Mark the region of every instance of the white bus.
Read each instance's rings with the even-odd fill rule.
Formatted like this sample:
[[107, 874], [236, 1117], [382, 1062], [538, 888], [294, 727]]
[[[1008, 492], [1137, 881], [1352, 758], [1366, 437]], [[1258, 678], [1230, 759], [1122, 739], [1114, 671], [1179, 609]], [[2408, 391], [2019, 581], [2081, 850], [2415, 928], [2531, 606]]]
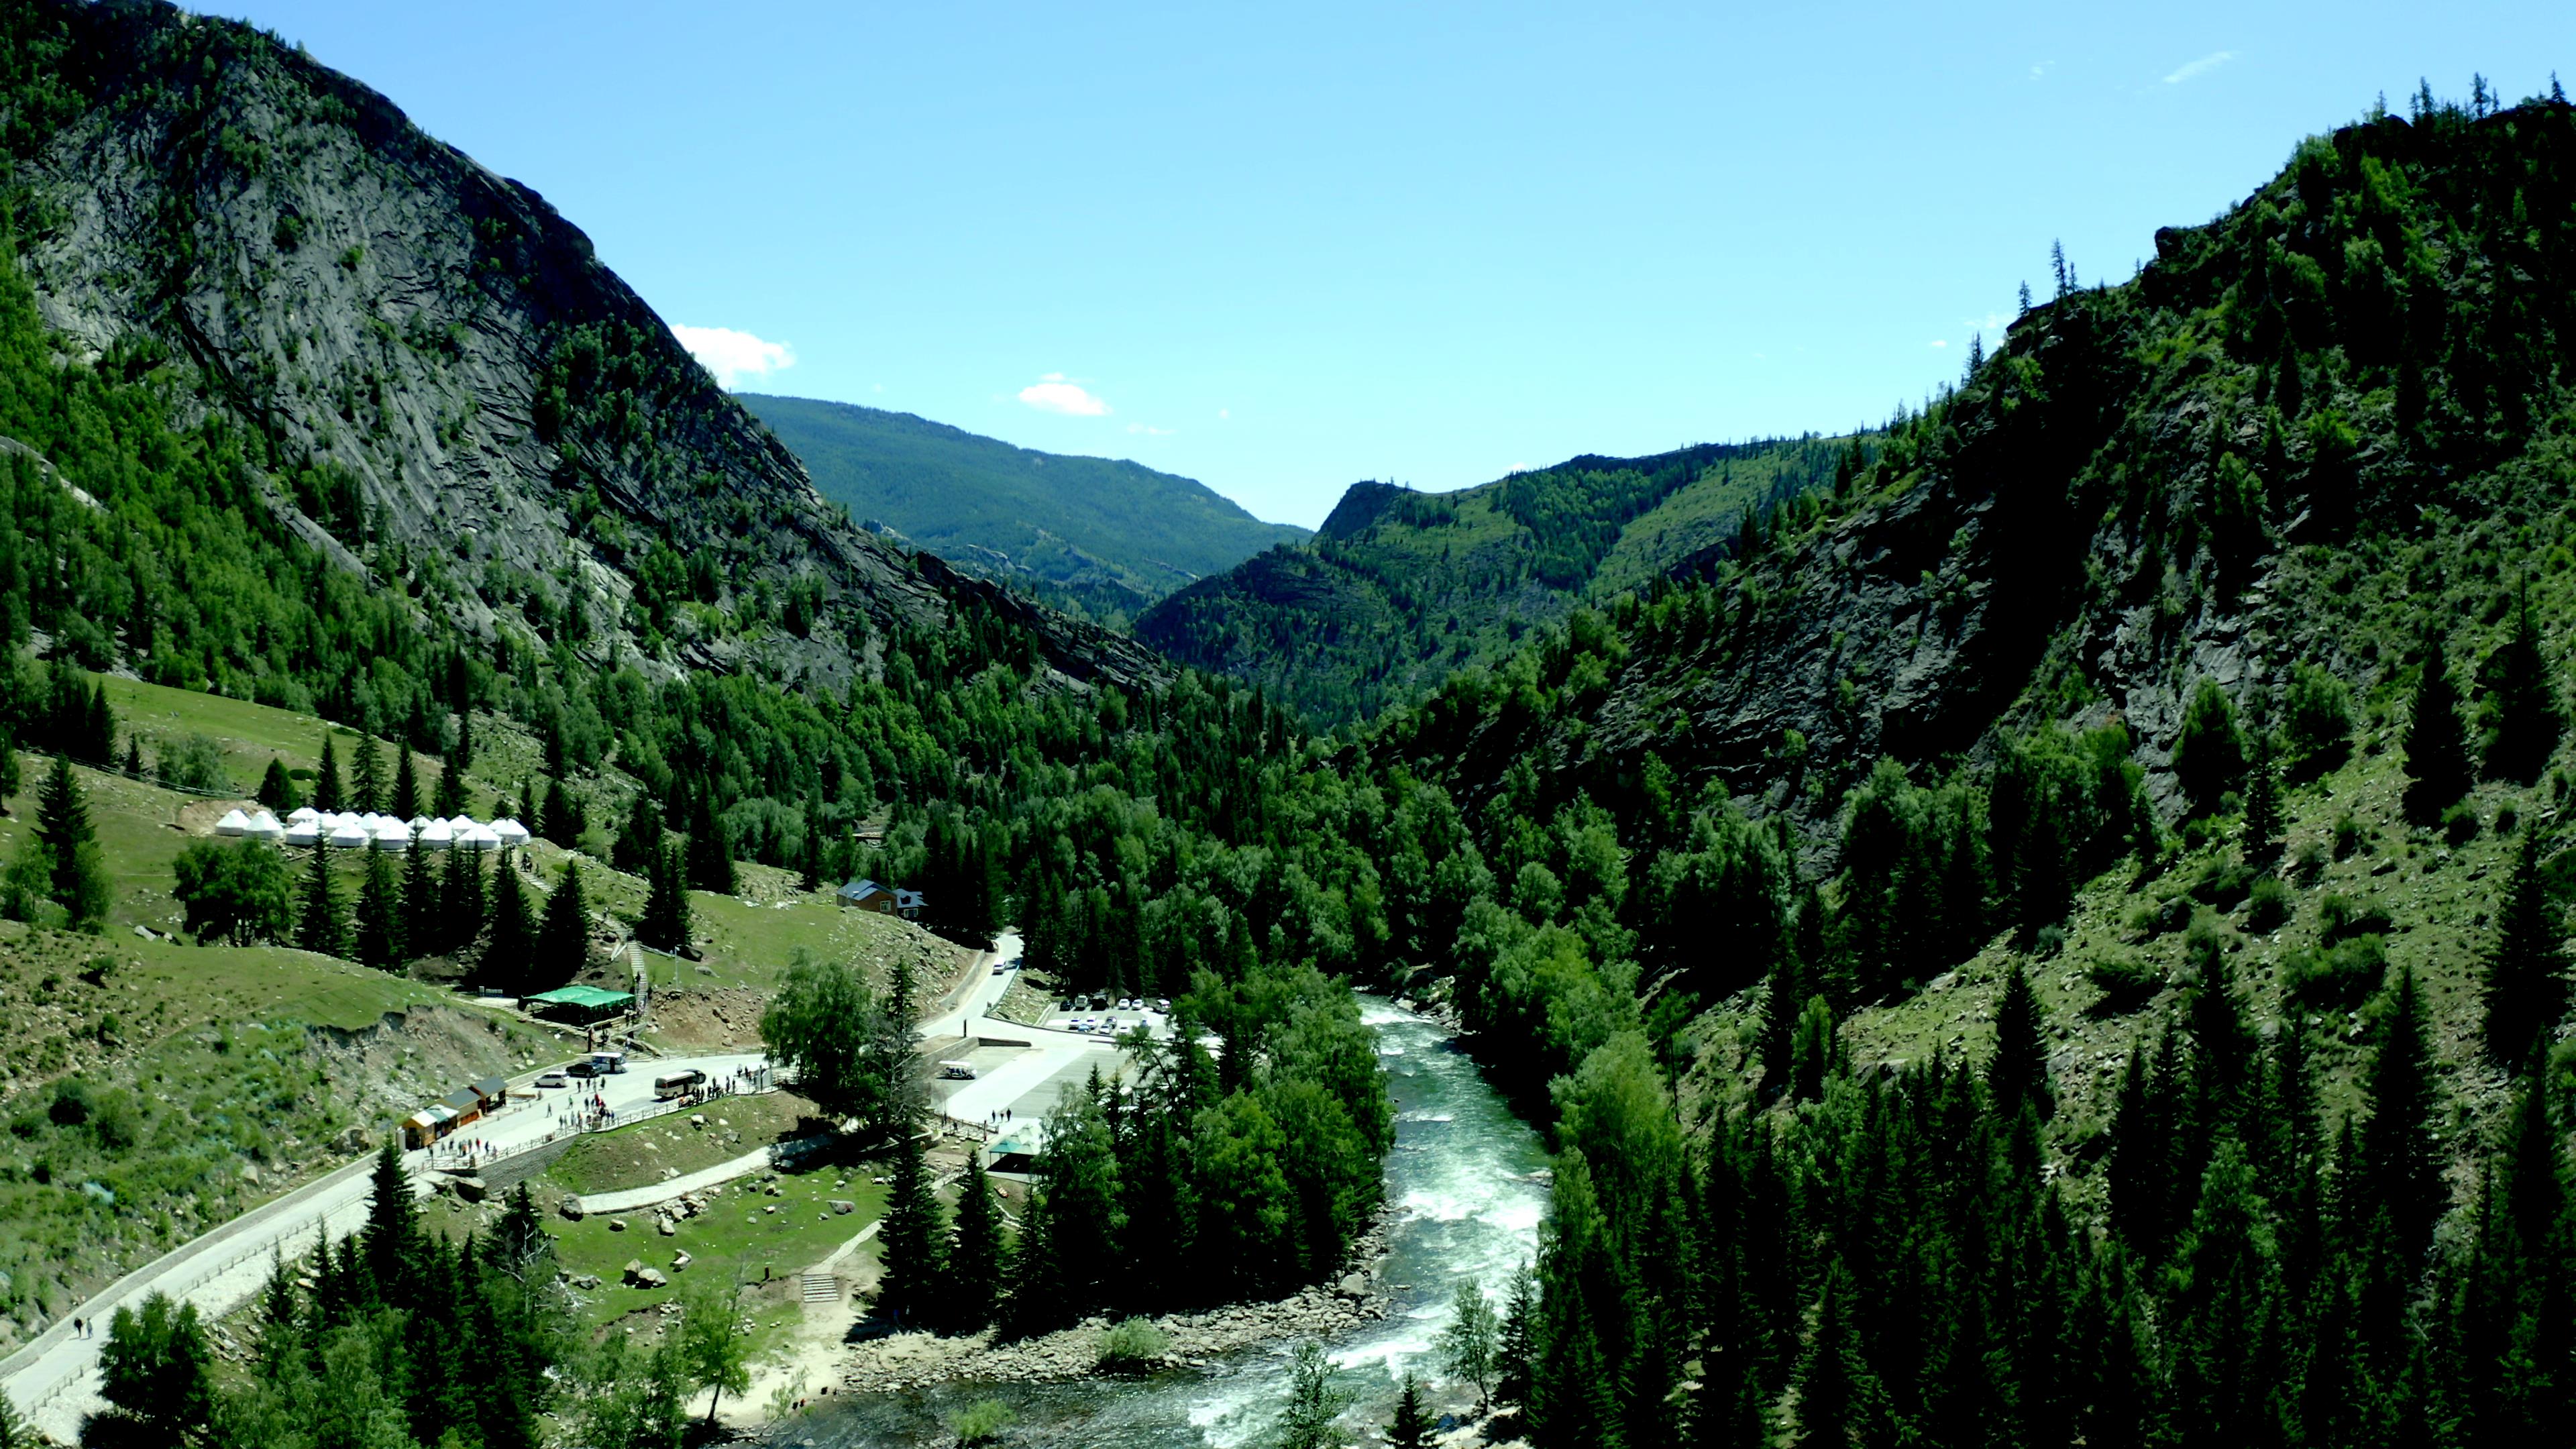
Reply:
[[655, 1081], [655, 1095], [658, 1100], [671, 1100], [684, 1096], [701, 1086], [706, 1080], [706, 1074], [701, 1070], [690, 1069], [658, 1076]]

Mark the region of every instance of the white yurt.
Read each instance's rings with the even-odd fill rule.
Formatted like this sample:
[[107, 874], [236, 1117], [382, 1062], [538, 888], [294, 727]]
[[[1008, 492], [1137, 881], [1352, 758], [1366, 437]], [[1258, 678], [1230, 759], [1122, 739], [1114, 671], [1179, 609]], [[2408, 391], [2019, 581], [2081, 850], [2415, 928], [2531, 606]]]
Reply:
[[371, 840], [371, 833], [353, 817], [347, 823], [335, 827], [328, 836], [331, 847], [344, 849], [362, 849], [368, 846]]
[[286, 830], [282, 842], [288, 846], [303, 847], [314, 845], [325, 832], [317, 819], [293, 822]]
[[273, 842], [280, 840], [285, 833], [285, 829], [274, 814], [264, 808], [250, 817], [244, 833], [252, 838]]
[[526, 845], [531, 833], [513, 818], [505, 817], [493, 822], [489, 827], [504, 846], [515, 848]]
[[378, 850], [392, 852], [404, 852], [410, 847], [410, 830], [403, 822], [388, 817], [383, 819], [372, 833], [372, 846]]
[[320, 820], [320, 813], [311, 806], [300, 806], [290, 812], [286, 818], [289, 825], [296, 825], [312, 823]]
[[446, 821], [452, 833], [459, 836], [470, 830], [478, 828], [478, 823], [469, 816], [461, 814]]
[[436, 822], [433, 818], [425, 816], [415, 816], [407, 822], [408, 829], [415, 831], [424, 831]]
[[237, 837], [247, 834], [249, 826], [249, 818], [240, 809], [230, 809], [219, 819], [214, 828], [214, 833], [220, 836]]
[[417, 833], [417, 843], [422, 849], [443, 850], [450, 848], [454, 844], [455, 832], [447, 821], [433, 819], [422, 825]]
[[490, 827], [477, 824], [456, 834], [455, 848], [473, 851], [492, 851], [500, 848], [501, 842], [499, 837]]

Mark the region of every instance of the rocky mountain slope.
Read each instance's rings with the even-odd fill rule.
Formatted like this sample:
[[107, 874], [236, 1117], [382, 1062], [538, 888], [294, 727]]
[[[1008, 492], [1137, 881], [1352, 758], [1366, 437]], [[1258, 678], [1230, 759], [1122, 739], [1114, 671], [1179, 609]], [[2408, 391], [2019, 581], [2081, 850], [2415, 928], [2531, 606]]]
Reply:
[[1559, 620], [1582, 599], [1606, 597], [1673, 572], [1696, 576], [1733, 551], [1747, 513], [1771, 509], [1851, 476], [1867, 456], [1867, 443], [1812, 438], [1702, 446], [1635, 460], [1587, 456], [1451, 493], [1430, 495], [1375, 481], [1353, 484], [1310, 544], [1275, 548], [1165, 598], [1137, 621], [1137, 635], [1176, 660], [1257, 683], [1323, 725], [1364, 717], [1418, 696], [1460, 668], [1501, 658], [1529, 629]]
[[831, 681], [871, 668], [887, 630], [936, 626], [969, 595], [1014, 613], [1064, 675], [1137, 679], [1156, 665], [1125, 641], [1026, 607], [857, 529], [816, 491], [794, 457], [696, 367], [648, 305], [596, 259], [587, 238], [535, 193], [418, 131], [390, 101], [259, 31], [158, 5], [22, 0], [9, 6], [15, 96], [7, 127], [25, 266], [45, 322], [89, 357], [134, 372], [167, 355], [193, 367], [203, 407], [236, 415], [259, 436], [271, 508], [342, 567], [400, 584], [474, 638], [502, 632], [669, 672], [692, 665]]
[[821, 492], [868, 527], [885, 529], [965, 570], [1060, 600], [1105, 621], [1125, 620], [1178, 587], [1223, 570], [1274, 544], [1295, 543], [1310, 535], [1300, 527], [1262, 522], [1203, 484], [1124, 460], [1051, 454], [1015, 446], [904, 413], [809, 399], [743, 394], [739, 399], [803, 461]]

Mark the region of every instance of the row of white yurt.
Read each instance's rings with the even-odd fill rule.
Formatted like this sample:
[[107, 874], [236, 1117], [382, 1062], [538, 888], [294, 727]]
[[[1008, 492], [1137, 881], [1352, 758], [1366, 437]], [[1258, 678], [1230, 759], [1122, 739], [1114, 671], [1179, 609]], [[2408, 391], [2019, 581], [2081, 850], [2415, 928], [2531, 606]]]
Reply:
[[243, 832], [248, 837], [274, 843], [282, 838], [286, 829], [274, 814], [264, 808], [251, 815]]
[[229, 810], [220, 818], [215, 827], [215, 833], [220, 836], [234, 837], [247, 835], [249, 826], [249, 818], [238, 808]]
[[513, 848], [525, 845], [530, 838], [529, 830], [513, 818], [505, 817], [491, 823], [490, 828], [502, 845]]

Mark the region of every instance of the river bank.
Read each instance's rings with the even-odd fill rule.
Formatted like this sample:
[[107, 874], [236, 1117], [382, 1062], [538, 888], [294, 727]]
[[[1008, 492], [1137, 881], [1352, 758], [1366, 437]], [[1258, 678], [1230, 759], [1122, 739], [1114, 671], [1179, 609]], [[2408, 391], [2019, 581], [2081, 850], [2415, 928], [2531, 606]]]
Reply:
[[[1393, 1213], [1382, 1208], [1374, 1224], [1355, 1245], [1351, 1270], [1331, 1284], [1315, 1286], [1289, 1298], [1144, 1319], [1165, 1337], [1168, 1347], [1160, 1360], [1136, 1366], [1138, 1372], [1206, 1368], [1214, 1358], [1284, 1341], [1341, 1336], [1387, 1315], [1393, 1302], [1382, 1276]], [[898, 1333], [858, 1345], [841, 1370], [838, 1393], [863, 1393], [917, 1389], [962, 1380], [992, 1384], [1058, 1382], [1097, 1375], [1100, 1346], [1111, 1320], [1096, 1317], [1069, 1328], [1027, 1339], [998, 1339], [993, 1332], [944, 1339], [927, 1333]]]
[[[1548, 1160], [1538, 1133], [1517, 1117], [1459, 1045], [1446, 1012], [1362, 996], [1363, 1019], [1378, 1031], [1378, 1053], [1397, 1110], [1395, 1147], [1387, 1160], [1385, 1206], [1344, 1277], [1288, 1299], [1150, 1320], [1171, 1338], [1164, 1367], [1129, 1377], [1096, 1373], [1102, 1321], [1012, 1344], [901, 1335], [836, 1349], [831, 1393], [769, 1431], [768, 1443], [821, 1449], [882, 1449], [949, 1442], [948, 1417], [973, 1402], [998, 1399], [1014, 1417], [1014, 1449], [1249, 1449], [1272, 1436], [1297, 1341], [1322, 1340], [1353, 1431], [1383, 1421], [1405, 1372], [1440, 1378], [1437, 1348], [1461, 1282], [1477, 1283], [1499, 1310], [1511, 1279], [1533, 1254], [1547, 1199]], [[1433, 1400], [1443, 1411], [1471, 1407], [1472, 1390], [1435, 1382]]]

